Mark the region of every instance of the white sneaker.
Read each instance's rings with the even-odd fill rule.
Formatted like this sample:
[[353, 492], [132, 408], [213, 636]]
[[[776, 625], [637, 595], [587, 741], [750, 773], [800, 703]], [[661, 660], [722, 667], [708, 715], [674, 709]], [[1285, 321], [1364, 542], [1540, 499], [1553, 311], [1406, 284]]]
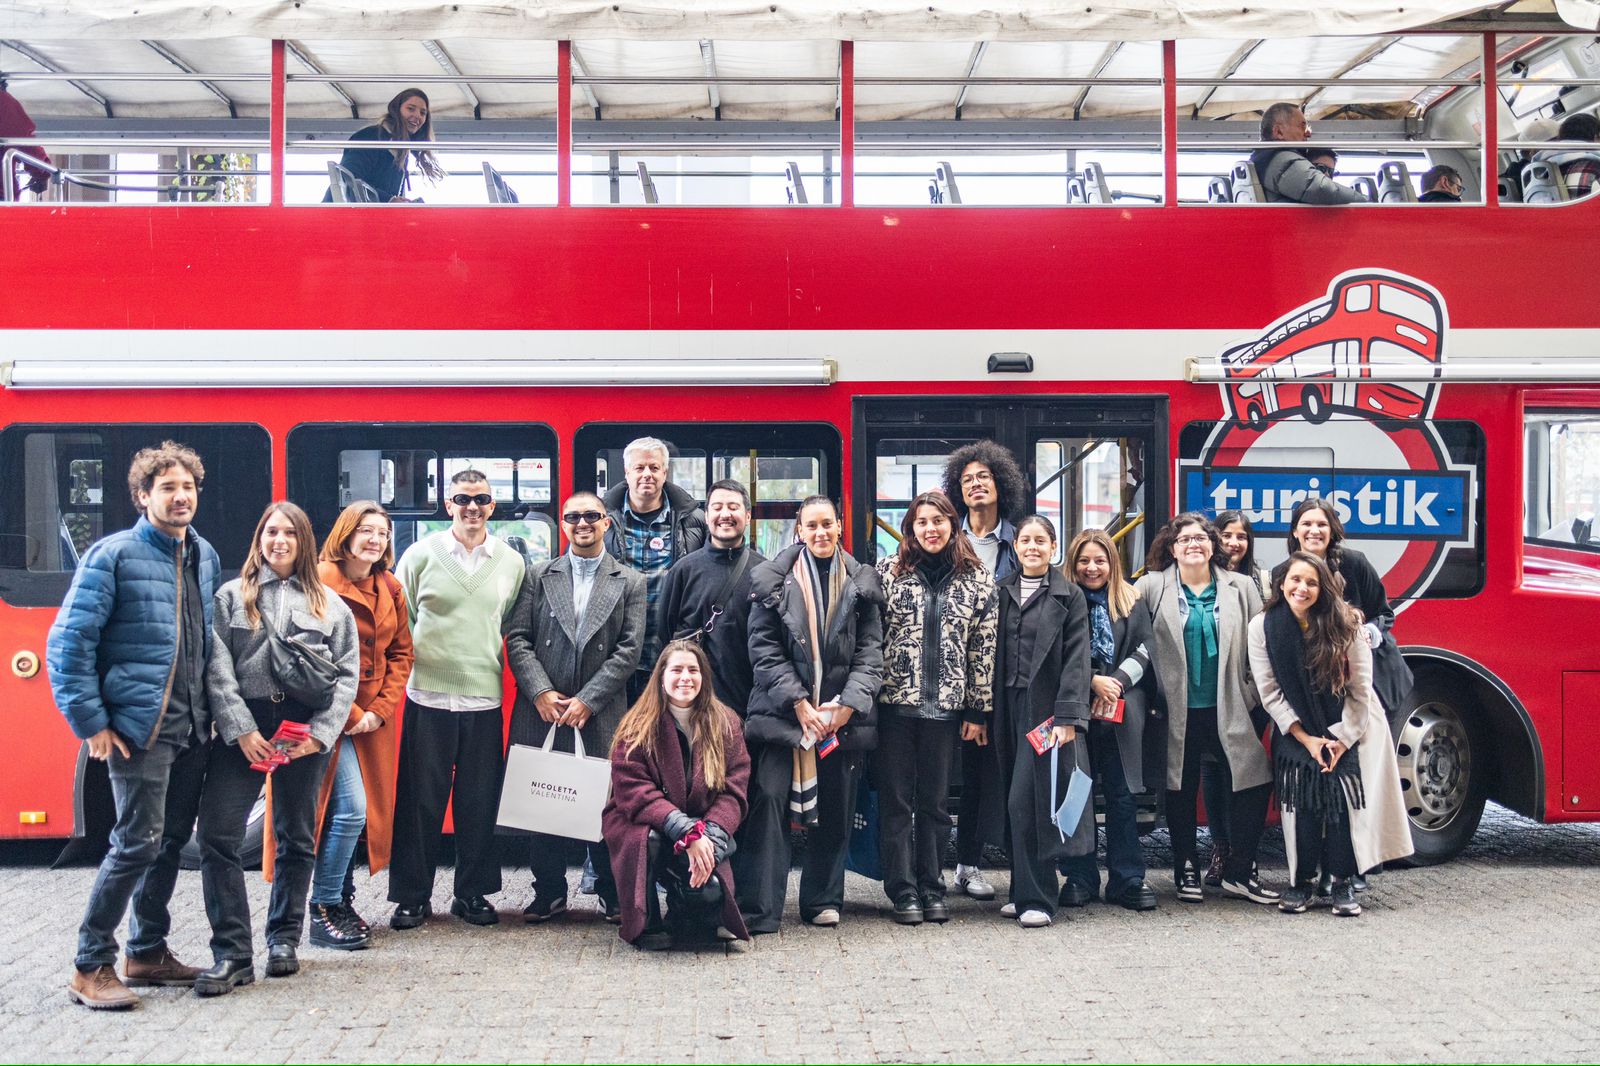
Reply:
[[1052, 917], [1047, 913], [1040, 910], [1028, 910], [1022, 914], [1018, 921], [1023, 928], [1038, 928], [1052, 925]]
[[1000, 908], [1000, 914], [1003, 918], [1014, 919], [1018, 918], [1018, 910], [1015, 902], [1009, 902]]
[[831, 927], [839, 925], [841, 916], [838, 910], [831, 908], [827, 908], [818, 912], [809, 922], [814, 926], [825, 927]]
[[996, 894], [994, 886], [984, 878], [983, 874], [977, 867], [958, 865], [956, 869], [955, 884], [958, 891], [962, 891], [970, 897], [979, 900], [992, 900]]

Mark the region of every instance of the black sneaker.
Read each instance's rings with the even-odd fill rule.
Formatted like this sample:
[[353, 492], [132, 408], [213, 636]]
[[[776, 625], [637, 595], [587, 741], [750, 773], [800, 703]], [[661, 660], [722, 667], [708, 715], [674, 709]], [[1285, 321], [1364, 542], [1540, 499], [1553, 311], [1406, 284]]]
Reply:
[[369, 924], [354, 910], [352, 898], [345, 898], [337, 905], [337, 909], [343, 922], [363, 935], [370, 935], [371, 930]]
[[1314, 893], [1312, 884], [1292, 885], [1283, 892], [1278, 904], [1279, 910], [1284, 913], [1297, 914], [1306, 912], [1310, 905]]
[[336, 950], [360, 950], [369, 946], [370, 936], [362, 933], [345, 920], [340, 905], [311, 904], [308, 910], [309, 937], [311, 945]]
[[1258, 871], [1253, 867], [1249, 878], [1241, 883], [1224, 878], [1222, 888], [1224, 894], [1244, 899], [1260, 904], [1271, 904], [1278, 903], [1282, 897], [1281, 893], [1265, 885], [1260, 879]]
[[1174, 875], [1179, 901], [1189, 903], [1202, 903], [1204, 899], [1204, 892], [1201, 877], [1198, 870], [1193, 862], [1186, 860], [1183, 865]]
[[1332, 911], [1335, 916], [1344, 917], [1352, 917], [1359, 916], [1362, 912], [1361, 904], [1356, 900], [1353, 878], [1349, 879], [1335, 879], [1332, 885]]
[[1323, 872], [1318, 875], [1315, 894], [1318, 899], [1325, 901], [1332, 895], [1332, 888], [1333, 880], [1330, 874]]
[[1354, 891], [1358, 893], [1363, 893], [1369, 891], [1369, 886], [1367, 878], [1363, 875], [1357, 874], [1352, 879]]
[[535, 897], [523, 910], [523, 920], [529, 924], [539, 924], [565, 915], [568, 909], [566, 896], [545, 895], [536, 891]]
[[925, 920], [921, 901], [916, 895], [908, 893], [895, 901], [893, 909], [893, 918], [896, 923], [904, 925], [920, 925]]

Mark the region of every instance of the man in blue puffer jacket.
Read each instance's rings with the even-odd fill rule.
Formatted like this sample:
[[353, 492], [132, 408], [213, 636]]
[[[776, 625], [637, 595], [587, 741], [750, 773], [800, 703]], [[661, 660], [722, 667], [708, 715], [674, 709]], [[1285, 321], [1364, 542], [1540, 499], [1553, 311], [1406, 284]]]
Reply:
[[[117, 811], [110, 849], [100, 868], [82, 923], [69, 997], [93, 1009], [125, 1009], [140, 1002], [128, 985], [192, 985], [199, 970], [181, 964], [168, 950], [169, 903], [176, 880], [179, 856], [194, 827], [212, 732], [204, 679], [212, 632], [210, 612], [221, 569], [216, 552], [190, 528], [205, 471], [194, 451], [170, 441], [138, 452], [129, 470], [129, 491], [142, 516], [133, 529], [112, 534], [93, 545], [84, 556], [47, 641], [47, 663], [55, 702], [77, 736], [86, 741], [89, 758], [107, 762]], [[132, 902], [124, 984], [116, 973], [116, 932]]]

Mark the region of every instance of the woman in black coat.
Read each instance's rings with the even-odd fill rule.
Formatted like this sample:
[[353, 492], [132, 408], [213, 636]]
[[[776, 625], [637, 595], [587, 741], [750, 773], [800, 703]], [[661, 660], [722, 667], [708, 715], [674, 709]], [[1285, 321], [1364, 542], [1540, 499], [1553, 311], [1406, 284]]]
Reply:
[[[1010, 901], [1001, 913], [1030, 928], [1050, 925], [1057, 905], [1056, 863], [1071, 854], [1094, 851], [1094, 825], [1092, 807], [1080, 818], [1079, 831], [1065, 838], [1054, 821], [1074, 765], [1087, 769], [1086, 732], [1089, 722], [1090, 674], [1088, 609], [1082, 590], [1049, 565], [1056, 551], [1056, 534], [1049, 520], [1034, 514], [1017, 524], [1014, 544], [1021, 568], [998, 583], [999, 621], [993, 738], [1008, 806], [1011, 868]], [[1029, 733], [1047, 723], [1052, 745], [1040, 753], [1030, 740]], [[1058, 780], [1052, 793], [1051, 761], [1059, 759]]]
[[[1395, 618], [1379, 574], [1363, 553], [1345, 544], [1345, 533], [1335, 505], [1326, 499], [1314, 497], [1301, 501], [1293, 510], [1287, 542], [1289, 555], [1302, 550], [1320, 558], [1343, 579], [1343, 600], [1361, 612], [1365, 636], [1374, 656], [1373, 688], [1386, 712], [1393, 714], [1403, 705], [1413, 686], [1413, 677], [1390, 634]], [[1281, 588], [1288, 566], [1287, 560], [1274, 569], [1271, 581], [1273, 589]]]
[[831, 499], [815, 495], [802, 503], [796, 521], [800, 541], [752, 572], [748, 641], [754, 680], [745, 727], [752, 760], [749, 812], [735, 858], [740, 907], [753, 934], [778, 931], [790, 867], [789, 828], [791, 818], [809, 829], [799, 892], [802, 920], [818, 926], [838, 925], [843, 899], [846, 850], [864, 753], [877, 745], [875, 700], [882, 672], [881, 585], [877, 573], [840, 550], [842, 527]]
[[[1138, 832], [1136, 795], [1144, 790], [1143, 757], [1145, 725], [1148, 713], [1150, 613], [1138, 608], [1136, 591], [1124, 578], [1121, 558], [1114, 543], [1101, 529], [1081, 532], [1068, 549], [1064, 566], [1089, 602], [1089, 633], [1093, 696], [1088, 731], [1090, 760], [1104, 796], [1107, 881], [1103, 898], [1134, 911], [1155, 909], [1157, 898], [1145, 879], [1146, 870]], [[1061, 866], [1066, 878], [1059, 901], [1066, 906], [1081, 906], [1093, 899], [1100, 888], [1100, 872], [1092, 848], [1087, 854], [1066, 860]], [[1122, 703], [1120, 722], [1116, 720], [1118, 700]]]
[[[422, 173], [432, 182], [438, 182], [447, 175], [431, 151], [424, 149], [350, 147], [343, 152], [340, 163], [352, 176], [370, 186], [378, 196], [378, 203], [411, 202], [406, 194], [410, 191], [409, 160], [414, 157]], [[349, 138], [352, 142], [373, 141], [433, 141], [429, 99], [420, 88], [407, 88], [389, 100], [384, 117], [377, 123], [359, 130]], [[322, 200], [326, 203], [334, 200], [331, 186]]]

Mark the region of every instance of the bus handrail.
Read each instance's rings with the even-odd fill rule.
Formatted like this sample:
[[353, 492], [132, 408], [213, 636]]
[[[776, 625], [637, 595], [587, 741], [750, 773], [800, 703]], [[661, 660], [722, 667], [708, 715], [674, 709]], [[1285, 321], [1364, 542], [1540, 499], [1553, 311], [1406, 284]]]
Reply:
[[887, 523], [881, 516], [874, 512], [873, 517], [873, 522], [875, 526], [886, 533], [898, 544], [904, 541], [900, 532]]

